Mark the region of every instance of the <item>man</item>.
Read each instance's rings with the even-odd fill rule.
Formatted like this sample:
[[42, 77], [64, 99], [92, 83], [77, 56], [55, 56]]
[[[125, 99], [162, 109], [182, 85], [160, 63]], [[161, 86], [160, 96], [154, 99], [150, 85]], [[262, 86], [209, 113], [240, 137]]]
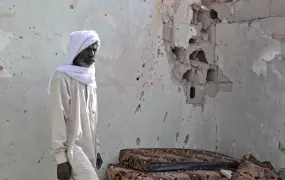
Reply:
[[99, 180], [95, 170], [100, 168], [103, 162], [98, 149], [99, 142], [96, 131], [98, 112], [95, 75], [95, 55], [100, 46], [100, 40], [98, 34], [94, 31], [78, 31], [71, 33], [67, 59], [69, 64], [60, 66], [56, 69], [50, 80], [49, 91], [51, 103], [52, 139], [52, 147], [51, 154], [55, 157], [57, 164], [57, 178], [60, 180]]

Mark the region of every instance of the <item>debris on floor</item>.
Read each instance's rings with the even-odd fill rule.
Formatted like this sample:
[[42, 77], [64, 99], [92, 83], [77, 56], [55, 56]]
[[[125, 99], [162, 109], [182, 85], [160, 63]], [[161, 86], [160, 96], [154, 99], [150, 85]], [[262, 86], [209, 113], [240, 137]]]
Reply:
[[255, 157], [250, 154], [244, 156], [242, 160], [238, 160], [223, 154], [204, 150], [164, 148], [146, 148], [144, 149], [124, 149], [120, 151], [119, 160], [120, 164], [109, 164], [105, 180], [227, 180], [231, 179], [236, 180], [253, 180], [257, 179], [262, 180], [278, 180], [280, 179], [270, 162], [260, 162]]

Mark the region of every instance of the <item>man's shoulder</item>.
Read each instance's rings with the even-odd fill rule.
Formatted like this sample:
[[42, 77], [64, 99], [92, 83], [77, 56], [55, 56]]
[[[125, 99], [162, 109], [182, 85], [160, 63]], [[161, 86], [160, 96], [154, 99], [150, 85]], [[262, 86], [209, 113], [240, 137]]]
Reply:
[[56, 70], [54, 73], [54, 78], [63, 79], [67, 79], [70, 77], [68, 75], [63, 72], [59, 71]]
[[55, 71], [53, 77], [53, 82], [54, 80], [61, 81], [69, 81], [70, 79], [70, 77], [66, 74], [63, 72], [59, 71]]

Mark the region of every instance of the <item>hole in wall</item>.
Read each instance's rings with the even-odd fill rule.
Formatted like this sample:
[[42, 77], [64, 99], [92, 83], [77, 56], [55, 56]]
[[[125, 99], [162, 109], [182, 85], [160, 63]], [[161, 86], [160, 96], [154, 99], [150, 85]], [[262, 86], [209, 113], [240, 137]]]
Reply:
[[196, 91], [195, 87], [191, 87], [190, 90], [190, 99], [196, 98], [195, 97], [195, 92], [196, 94], [195, 89]]
[[195, 44], [197, 40], [196, 37], [193, 37], [189, 39], [189, 44]]
[[210, 11], [210, 18], [214, 20], [218, 19], [218, 14], [216, 10], [212, 9]]
[[197, 51], [193, 51], [189, 56], [189, 59], [194, 61], [195, 60], [197, 55]]
[[208, 69], [206, 79], [207, 82], [215, 82], [216, 80], [216, 75], [217, 77], [216, 72], [214, 69]]
[[136, 141], [136, 145], [139, 146], [140, 144], [140, 138], [137, 138]]
[[208, 30], [203, 28], [202, 28], [200, 32], [203, 34], [208, 34]]
[[183, 62], [183, 52], [182, 48], [176, 47], [175, 46], [172, 50], [172, 51], [175, 55], [176, 56], [176, 60], [180, 62]]
[[199, 59], [197, 60], [204, 63], [208, 63], [207, 60], [206, 56], [203, 50], [197, 50], [195, 51], [194, 51], [190, 54], [189, 59], [195, 61], [193, 60]]
[[183, 75], [182, 79], [187, 81], [188, 82], [192, 81], [191, 80], [192, 72], [191, 70], [187, 70]]
[[206, 56], [203, 50], [199, 50], [197, 54], [197, 57], [198, 61], [205, 63], [208, 63], [206, 57]]

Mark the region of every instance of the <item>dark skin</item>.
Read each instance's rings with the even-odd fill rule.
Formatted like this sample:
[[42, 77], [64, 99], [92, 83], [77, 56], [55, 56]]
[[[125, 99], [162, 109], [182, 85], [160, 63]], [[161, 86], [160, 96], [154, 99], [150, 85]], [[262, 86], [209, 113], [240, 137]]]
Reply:
[[[96, 53], [98, 49], [98, 43], [94, 43], [81, 52], [74, 60], [73, 63], [73, 65], [77, 66], [84, 67], [88, 68], [95, 63], [95, 59]], [[66, 163], [58, 164], [57, 169], [57, 179], [60, 180], [70, 180], [71, 176], [72, 169], [70, 163], [68, 162], [64, 162]], [[100, 169], [103, 163], [102, 157], [101, 157], [100, 153], [97, 153], [97, 155], [96, 166], [98, 170]]]

